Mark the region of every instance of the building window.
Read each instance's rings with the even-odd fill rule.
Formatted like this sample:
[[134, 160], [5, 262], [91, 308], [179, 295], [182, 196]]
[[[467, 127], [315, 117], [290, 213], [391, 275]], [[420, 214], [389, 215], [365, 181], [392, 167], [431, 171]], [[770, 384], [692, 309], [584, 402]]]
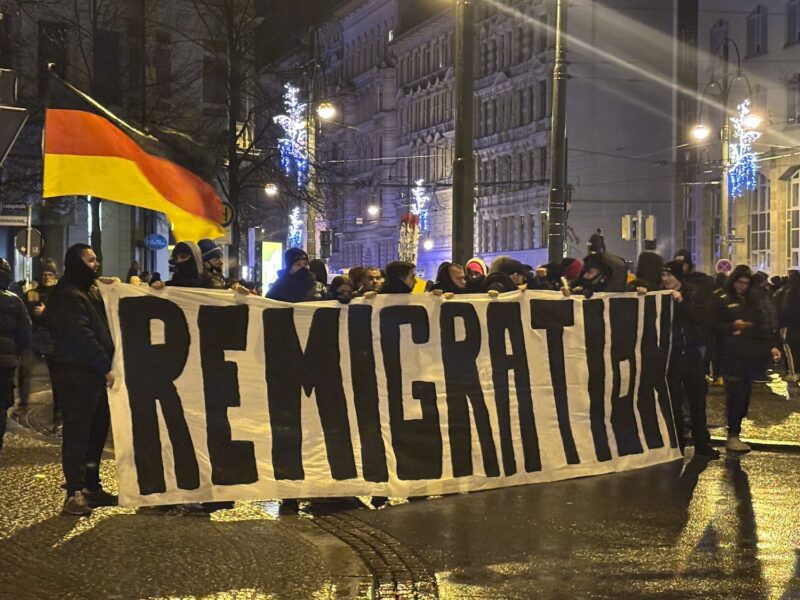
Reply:
[[548, 113], [547, 109], [548, 99], [547, 80], [541, 80], [538, 85], [539, 85], [539, 118], [546, 118]]
[[793, 176], [789, 182], [789, 186], [787, 220], [787, 239], [788, 269], [800, 269], [800, 171]]
[[787, 82], [787, 121], [790, 123], [799, 123], [800, 111], [800, 73], [798, 73]]
[[710, 31], [710, 41], [709, 45], [710, 53], [715, 56], [719, 52], [728, 36], [728, 32], [729, 30], [727, 21], [720, 19], [713, 25]]
[[204, 45], [206, 52], [203, 58], [202, 71], [202, 97], [204, 103], [215, 104], [224, 104], [227, 100], [227, 68], [226, 53], [223, 43], [209, 40]]
[[767, 8], [761, 5], [757, 5], [747, 18], [747, 57], [756, 56], [767, 52]]
[[394, 40], [394, 29], [388, 29], [387, 34], [387, 42], [390, 43]]
[[800, 39], [800, 0], [790, 0], [787, 4], [787, 35], [786, 44], [792, 44], [797, 43]]
[[156, 90], [159, 97], [164, 98], [168, 98], [171, 94], [171, 89], [172, 69], [171, 64], [172, 60], [171, 51], [171, 39], [168, 32], [159, 31], [156, 35], [156, 47], [154, 57], [154, 63], [156, 83]]
[[750, 217], [749, 230], [750, 266], [755, 271], [759, 270], [767, 273], [770, 269], [770, 197], [769, 184], [766, 177], [759, 174], [756, 189], [748, 193], [748, 202]]

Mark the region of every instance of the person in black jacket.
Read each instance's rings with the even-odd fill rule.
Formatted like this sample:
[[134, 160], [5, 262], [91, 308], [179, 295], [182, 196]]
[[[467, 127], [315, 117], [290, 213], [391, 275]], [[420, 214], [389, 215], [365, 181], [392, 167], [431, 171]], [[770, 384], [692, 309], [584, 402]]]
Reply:
[[62, 405], [63, 418], [62, 463], [66, 484], [67, 497], [63, 507], [64, 514], [89, 515], [94, 507], [116, 504], [116, 497], [104, 491], [101, 485], [99, 469], [102, 452], [109, 430], [109, 410], [106, 389], [113, 386], [112, 360], [114, 348], [102, 297], [96, 283], [100, 265], [90, 246], [76, 243], [66, 253], [64, 275], [51, 295], [47, 308], [54, 344], [51, 373], [53, 387]]
[[178, 242], [173, 249], [169, 262], [173, 271], [173, 274], [170, 280], [166, 282], [165, 286], [184, 287], [203, 288], [207, 287], [207, 282], [204, 274], [203, 261], [200, 249], [194, 242], [187, 242]]
[[408, 294], [412, 293], [416, 280], [416, 265], [405, 261], [393, 261], [386, 266], [386, 282], [379, 293], [384, 294]]
[[461, 265], [450, 262], [444, 262], [439, 266], [436, 279], [432, 289], [434, 293], [439, 292], [447, 294], [461, 294], [468, 293], [466, 275], [464, 269]]
[[780, 360], [781, 353], [770, 329], [770, 318], [758, 295], [751, 290], [752, 273], [746, 265], [739, 265], [732, 271], [725, 286], [714, 298], [712, 321], [717, 337], [717, 359], [719, 369], [725, 383], [728, 429], [727, 449], [736, 452], [748, 452], [751, 448], [740, 440], [741, 424], [748, 411], [754, 378], [765, 370], [771, 353], [773, 361]]
[[6, 259], [0, 259], [0, 450], [2, 449], [7, 420], [7, 411], [14, 405], [14, 383], [16, 371], [20, 358], [31, 343], [31, 322], [24, 304], [20, 298], [7, 290], [12, 281], [11, 267]]
[[329, 300], [330, 296], [326, 286], [318, 281], [309, 268], [309, 258], [307, 253], [299, 248], [288, 248], [284, 254], [284, 268], [279, 277], [268, 290], [266, 297], [275, 300], [294, 303], [300, 302]]
[[680, 263], [672, 260], [664, 265], [661, 276], [661, 289], [670, 290], [674, 301], [674, 307], [672, 325], [672, 345], [668, 370], [668, 382], [676, 431], [679, 445], [683, 452], [685, 445], [683, 431], [682, 398], [687, 397], [695, 454], [711, 458], [719, 458], [719, 452], [711, 447], [706, 418], [706, 387], [703, 357], [706, 349], [707, 337], [708, 305], [702, 292], [683, 282], [684, 272]]
[[206, 288], [211, 289], [228, 289], [230, 286], [223, 273], [224, 262], [222, 249], [211, 239], [203, 239], [198, 242], [198, 247], [202, 256], [204, 275], [203, 279]]

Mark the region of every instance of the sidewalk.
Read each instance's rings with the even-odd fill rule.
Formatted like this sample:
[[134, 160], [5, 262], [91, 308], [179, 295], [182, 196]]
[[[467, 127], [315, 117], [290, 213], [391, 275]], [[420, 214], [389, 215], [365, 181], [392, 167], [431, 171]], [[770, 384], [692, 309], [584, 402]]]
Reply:
[[[784, 383], [785, 387], [779, 384], [771, 387], [765, 384], [754, 384], [753, 394], [747, 418], [743, 421], [742, 438], [757, 448], [777, 450], [800, 451], [800, 386], [793, 382], [788, 384]], [[709, 386], [707, 410], [709, 429], [713, 440], [722, 442], [726, 437], [725, 395], [723, 386]]]
[[[4, 448], [0, 455], [0, 597], [18, 600], [101, 598], [127, 600], [143, 598], [256, 598], [321, 599], [371, 597], [373, 576], [351, 548], [317, 526], [313, 520], [299, 516], [279, 516], [277, 501], [237, 503], [232, 510], [217, 511], [209, 517], [139, 514], [133, 509], [116, 507], [96, 509], [90, 519], [60, 515], [63, 499], [59, 439], [53, 435], [50, 392], [43, 388], [41, 374], [37, 375], [38, 391], [32, 394], [29, 407], [10, 420]], [[110, 453], [101, 466], [104, 483], [109, 491], [116, 492], [115, 464]]]

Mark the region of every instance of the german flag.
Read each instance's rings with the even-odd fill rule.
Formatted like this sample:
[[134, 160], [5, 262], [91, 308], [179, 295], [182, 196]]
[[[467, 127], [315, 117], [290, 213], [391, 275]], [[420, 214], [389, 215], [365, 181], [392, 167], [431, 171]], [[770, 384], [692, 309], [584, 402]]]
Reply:
[[43, 198], [65, 196], [91, 196], [165, 213], [172, 224], [176, 241], [220, 238], [225, 233], [220, 224], [223, 219], [222, 202], [212, 186], [178, 162], [187, 157], [178, 157], [163, 143], [154, 137], [137, 130], [120, 119], [90, 97], [51, 73], [44, 133], [44, 169]]

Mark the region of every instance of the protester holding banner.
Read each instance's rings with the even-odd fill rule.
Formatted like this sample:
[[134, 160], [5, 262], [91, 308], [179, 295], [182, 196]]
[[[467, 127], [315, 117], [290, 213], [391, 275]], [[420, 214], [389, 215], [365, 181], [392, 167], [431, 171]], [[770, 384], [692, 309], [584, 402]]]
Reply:
[[661, 277], [662, 289], [671, 291], [675, 303], [672, 324], [672, 345], [668, 370], [668, 382], [679, 444], [682, 451], [686, 447], [683, 431], [682, 398], [687, 398], [695, 455], [716, 459], [720, 456], [718, 451], [711, 447], [706, 418], [706, 392], [705, 371], [703, 357], [707, 340], [708, 306], [703, 292], [683, 282], [684, 272], [680, 263], [672, 260], [664, 265]]
[[199, 288], [206, 287], [203, 275], [204, 272], [202, 254], [198, 245], [193, 242], [182, 241], [177, 243], [172, 252], [169, 262], [173, 270], [172, 278], [164, 285], [179, 287], [192, 287]]
[[388, 264], [386, 268], [387, 281], [381, 290], [382, 294], [411, 294], [416, 283], [416, 266], [411, 263], [403, 261], [395, 261]]
[[267, 298], [287, 302], [295, 302], [318, 301], [330, 299], [327, 287], [316, 279], [309, 267], [309, 258], [307, 253], [299, 248], [288, 248], [284, 254], [283, 264], [284, 268], [281, 274], [267, 292]]
[[751, 270], [746, 265], [738, 265], [731, 273], [723, 289], [714, 299], [713, 320], [717, 335], [717, 355], [718, 367], [724, 381], [726, 396], [728, 429], [727, 450], [738, 452], [750, 452], [750, 447], [740, 440], [741, 424], [748, 411], [754, 378], [765, 370], [770, 354], [775, 361], [780, 360], [781, 353], [771, 331], [768, 313], [751, 288], [752, 276]]
[[11, 267], [6, 259], [0, 259], [0, 449], [2, 449], [7, 419], [7, 411], [14, 403], [14, 383], [17, 367], [21, 357], [30, 345], [31, 337], [31, 322], [26, 310], [25, 306], [20, 298], [7, 290], [12, 281]]
[[90, 515], [93, 507], [116, 504], [116, 497], [104, 491], [100, 480], [99, 465], [109, 426], [109, 409], [106, 389], [114, 384], [111, 363], [114, 350], [103, 301], [96, 284], [100, 265], [90, 246], [77, 243], [69, 249], [65, 258], [65, 273], [52, 294], [47, 308], [54, 341], [54, 352], [51, 371], [53, 389], [62, 403], [63, 421], [62, 464], [66, 481], [67, 496], [63, 508], [63, 513], [75, 515]]
[[439, 267], [433, 287], [434, 292], [438, 291], [447, 294], [459, 294], [468, 293], [466, 275], [463, 267], [459, 264], [448, 262], [443, 262]]
[[224, 266], [222, 249], [212, 240], [208, 239], [203, 239], [198, 242], [198, 246], [202, 256], [205, 287], [211, 289], [227, 289], [230, 287], [223, 273], [223, 266]]

